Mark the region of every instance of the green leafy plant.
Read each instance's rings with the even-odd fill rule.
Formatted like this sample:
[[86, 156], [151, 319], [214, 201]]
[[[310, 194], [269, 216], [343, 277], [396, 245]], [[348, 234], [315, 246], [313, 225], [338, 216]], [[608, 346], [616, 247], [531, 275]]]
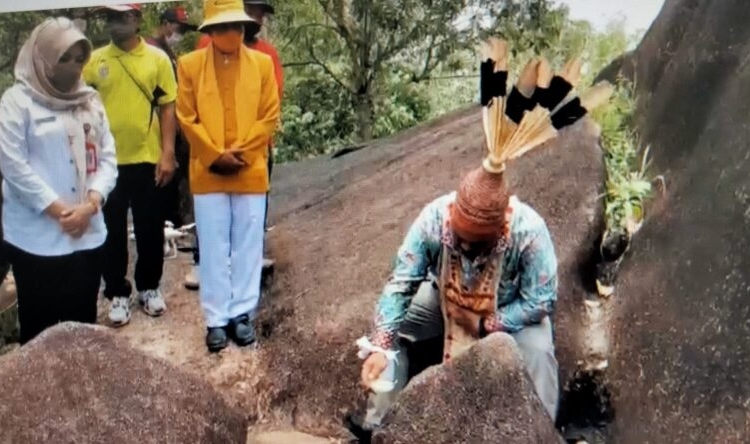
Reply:
[[644, 203], [653, 196], [653, 181], [658, 178], [651, 177], [649, 171], [650, 164], [649, 155], [650, 146], [643, 149], [637, 133], [632, 128], [632, 121], [636, 107], [635, 84], [620, 77], [617, 83], [615, 93], [610, 103], [596, 110], [592, 115], [601, 127], [601, 145], [604, 151], [605, 164], [607, 176], [604, 202], [606, 229], [607, 233], [626, 233], [629, 237], [639, 228], [644, 216]]

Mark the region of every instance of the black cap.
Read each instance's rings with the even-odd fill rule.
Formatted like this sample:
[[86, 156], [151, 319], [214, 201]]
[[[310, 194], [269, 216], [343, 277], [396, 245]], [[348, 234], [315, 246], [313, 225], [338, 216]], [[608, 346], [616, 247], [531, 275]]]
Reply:
[[266, 13], [270, 14], [274, 14], [275, 12], [274, 7], [270, 4], [268, 0], [243, 0], [244, 5], [253, 5], [262, 6]]
[[197, 26], [189, 22], [189, 17], [184, 7], [177, 7], [165, 10], [160, 16], [160, 22], [166, 22], [177, 23], [184, 26], [189, 29], [193, 30], [197, 29]]

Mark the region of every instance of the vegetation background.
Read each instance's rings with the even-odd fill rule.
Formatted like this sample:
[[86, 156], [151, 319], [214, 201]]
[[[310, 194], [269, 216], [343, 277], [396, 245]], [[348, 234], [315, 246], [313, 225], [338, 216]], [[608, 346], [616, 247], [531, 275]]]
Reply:
[[[277, 161], [296, 160], [328, 153], [375, 138], [384, 137], [476, 102], [478, 98], [478, 43], [486, 35], [500, 35], [511, 42], [515, 57], [533, 51], [542, 53], [558, 66], [574, 53], [584, 55], [587, 83], [605, 66], [639, 40], [640, 35], [628, 35], [622, 23], [614, 22], [603, 32], [596, 32], [588, 22], [569, 20], [567, 9], [548, 0], [465, 0], [452, 2], [428, 0], [298, 0], [291, 2], [273, 2], [277, 12], [268, 22], [264, 33], [277, 47], [284, 66], [285, 84], [282, 124], [276, 143]], [[50, 11], [0, 14], [0, 38], [5, 43], [0, 49], [0, 92], [11, 84], [13, 67], [19, 49], [32, 28], [47, 16], [57, 15], [85, 18], [87, 33], [97, 47], [108, 41], [102, 22], [91, 8]], [[144, 34], [151, 34], [158, 23], [159, 12], [182, 3], [197, 24], [201, 19], [201, 0], [144, 4]], [[189, 51], [199, 35], [195, 34], [185, 40], [181, 51]]]

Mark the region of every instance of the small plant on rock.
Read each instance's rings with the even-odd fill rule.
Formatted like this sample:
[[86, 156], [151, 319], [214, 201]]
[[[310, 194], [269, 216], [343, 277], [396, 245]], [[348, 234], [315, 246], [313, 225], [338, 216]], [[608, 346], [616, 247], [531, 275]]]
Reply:
[[620, 77], [617, 84], [614, 96], [610, 103], [591, 114], [601, 128], [601, 144], [604, 154], [606, 173], [606, 191], [603, 195], [604, 203], [605, 228], [600, 249], [601, 258], [597, 271], [597, 286], [600, 296], [610, 296], [614, 290], [613, 286], [619, 264], [629, 246], [632, 236], [639, 230], [643, 223], [645, 202], [653, 195], [653, 179], [649, 174], [649, 147], [642, 149], [638, 135], [633, 128], [633, 120], [636, 107], [635, 84]]

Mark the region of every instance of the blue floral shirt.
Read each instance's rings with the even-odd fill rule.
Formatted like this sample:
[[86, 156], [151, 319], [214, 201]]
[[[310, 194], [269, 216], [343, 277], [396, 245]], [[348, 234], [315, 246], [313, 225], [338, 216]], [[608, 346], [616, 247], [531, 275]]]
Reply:
[[[497, 257], [501, 262], [497, 293], [497, 319], [491, 320], [492, 330], [511, 333], [519, 331], [527, 325], [539, 323], [544, 317], [553, 314], [557, 295], [557, 261], [551, 236], [542, 217], [527, 205], [512, 196], [510, 206], [512, 210], [509, 238]], [[410, 228], [398, 252], [394, 269], [377, 303], [373, 343], [385, 348], [391, 347], [392, 343], [414, 295], [430, 273], [439, 278], [441, 246], [453, 243], [452, 234], [446, 224], [449, 204], [455, 200], [455, 192], [440, 196], [425, 207]], [[463, 256], [462, 265], [465, 280], [470, 280], [478, 273], [477, 266], [484, 258], [480, 257], [472, 261]]]

